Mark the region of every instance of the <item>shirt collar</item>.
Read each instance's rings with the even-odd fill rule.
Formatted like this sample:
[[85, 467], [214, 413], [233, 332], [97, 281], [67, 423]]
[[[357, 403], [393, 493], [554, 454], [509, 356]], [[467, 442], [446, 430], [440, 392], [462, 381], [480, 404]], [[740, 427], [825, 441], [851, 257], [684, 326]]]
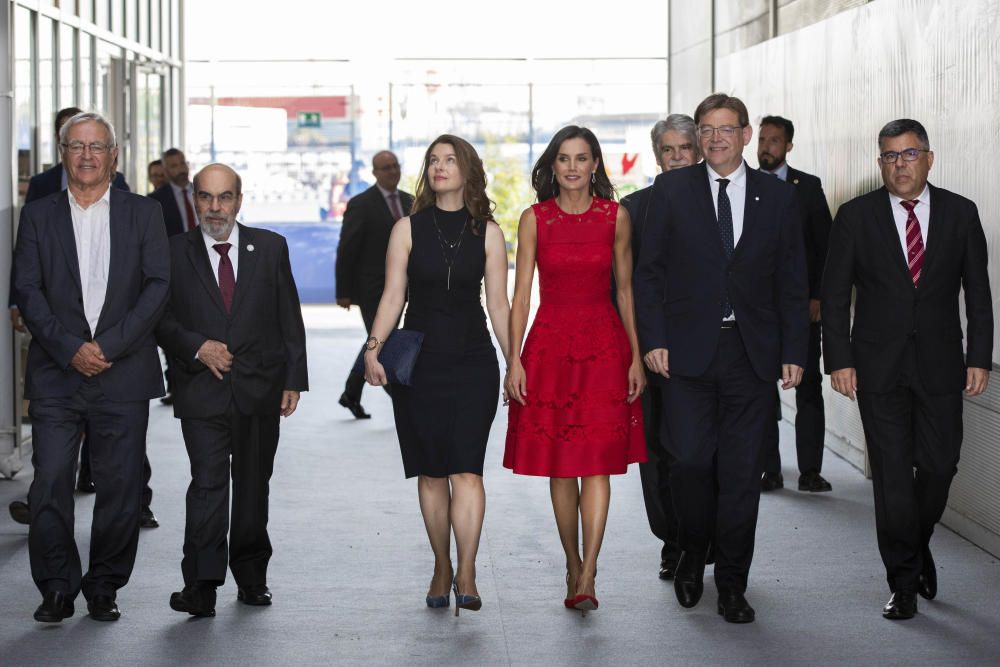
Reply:
[[383, 188], [376, 182], [375, 186], [380, 192], [384, 198], [388, 198], [390, 195], [398, 193], [398, 189], [393, 191], [389, 191]]
[[[929, 205], [929, 186], [925, 182], [925, 187], [916, 199], [920, 204]], [[894, 209], [899, 206], [903, 199], [890, 192], [889, 194], [891, 203]]]
[[180, 195], [186, 187], [190, 193], [191, 189], [191, 183], [189, 182], [186, 186], [182, 187], [178, 186], [170, 180], [169, 184], [173, 190], [176, 195]]
[[230, 243], [233, 247], [238, 249], [239, 243], [239, 224], [235, 223], [228, 239], [224, 241], [218, 241], [213, 238], [206, 232], [204, 227], [199, 226], [207, 249], [211, 251], [213, 250], [213, 246], [219, 243]]
[[89, 207], [85, 208], [81, 206], [74, 196], [71, 189], [67, 188], [66, 191], [68, 195], [71, 206], [72, 206], [81, 211], [87, 210], [97, 204], [104, 203], [110, 206], [110, 194], [111, 188], [109, 182], [108, 186], [103, 195]]
[[784, 181], [788, 181], [788, 172], [789, 168], [787, 162], [783, 162], [777, 169], [771, 170], [760, 170], [773, 175]]
[[705, 164], [710, 181], [714, 181], [721, 178], [726, 178], [729, 182], [729, 187], [742, 187], [745, 185], [746, 175], [746, 162], [741, 162], [738, 168], [727, 177], [723, 177], [713, 170], [706, 162]]

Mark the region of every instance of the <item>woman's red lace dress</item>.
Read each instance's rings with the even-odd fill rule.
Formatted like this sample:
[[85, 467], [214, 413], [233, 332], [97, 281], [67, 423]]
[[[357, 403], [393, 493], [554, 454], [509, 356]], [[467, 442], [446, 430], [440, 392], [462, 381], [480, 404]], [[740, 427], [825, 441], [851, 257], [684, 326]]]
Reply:
[[541, 302], [520, 356], [526, 375], [526, 406], [510, 401], [504, 465], [519, 474], [558, 477], [573, 477], [625, 473], [629, 463], [647, 461], [640, 399], [628, 404], [628, 374], [632, 353], [626, 332], [609, 296], [618, 203], [594, 197], [590, 209], [579, 215], [564, 213], [552, 199], [533, 205], [537, 228], [537, 261]]

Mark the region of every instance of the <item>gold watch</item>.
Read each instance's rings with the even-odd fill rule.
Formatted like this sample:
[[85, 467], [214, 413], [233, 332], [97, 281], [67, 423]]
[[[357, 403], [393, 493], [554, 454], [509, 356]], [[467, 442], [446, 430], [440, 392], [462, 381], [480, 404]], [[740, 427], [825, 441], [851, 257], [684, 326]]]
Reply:
[[377, 337], [371, 336], [367, 339], [366, 346], [367, 350], [374, 350], [383, 344], [384, 341], [380, 341]]

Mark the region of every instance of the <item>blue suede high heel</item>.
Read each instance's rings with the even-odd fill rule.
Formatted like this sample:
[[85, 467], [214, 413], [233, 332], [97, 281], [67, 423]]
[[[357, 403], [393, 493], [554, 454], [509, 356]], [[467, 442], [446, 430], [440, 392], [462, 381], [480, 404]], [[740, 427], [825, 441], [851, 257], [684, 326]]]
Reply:
[[459, 594], [457, 584], [453, 579], [453, 591], [456, 599], [455, 616], [459, 616], [459, 609], [465, 609], [478, 612], [482, 606], [482, 601], [480, 596], [476, 595]]
[[442, 596], [426, 596], [426, 605], [430, 608], [446, 608], [450, 606], [450, 593]]

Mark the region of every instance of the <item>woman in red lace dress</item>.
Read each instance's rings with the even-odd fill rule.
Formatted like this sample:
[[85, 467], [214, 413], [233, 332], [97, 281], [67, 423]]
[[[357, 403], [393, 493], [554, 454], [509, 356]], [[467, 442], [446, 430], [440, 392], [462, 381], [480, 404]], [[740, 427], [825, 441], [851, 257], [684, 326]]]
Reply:
[[[610, 501], [610, 474], [625, 474], [628, 464], [647, 460], [639, 398], [646, 382], [638, 345], [631, 284], [632, 265], [629, 214], [613, 200], [614, 190], [605, 172], [599, 142], [589, 129], [569, 125], [558, 132], [533, 168], [532, 181], [539, 202], [523, 212], [519, 223], [515, 286], [510, 323], [511, 361], [504, 387], [511, 401], [504, 464], [516, 473], [550, 477], [550, 491], [560, 538], [566, 555], [567, 587], [565, 606], [583, 611], [597, 608], [594, 579]], [[539, 273], [540, 305], [528, 337], [524, 340], [536, 261]], [[612, 268], [616, 277], [618, 313], [607, 296]], [[583, 540], [582, 559], [579, 538], [581, 524]]]

